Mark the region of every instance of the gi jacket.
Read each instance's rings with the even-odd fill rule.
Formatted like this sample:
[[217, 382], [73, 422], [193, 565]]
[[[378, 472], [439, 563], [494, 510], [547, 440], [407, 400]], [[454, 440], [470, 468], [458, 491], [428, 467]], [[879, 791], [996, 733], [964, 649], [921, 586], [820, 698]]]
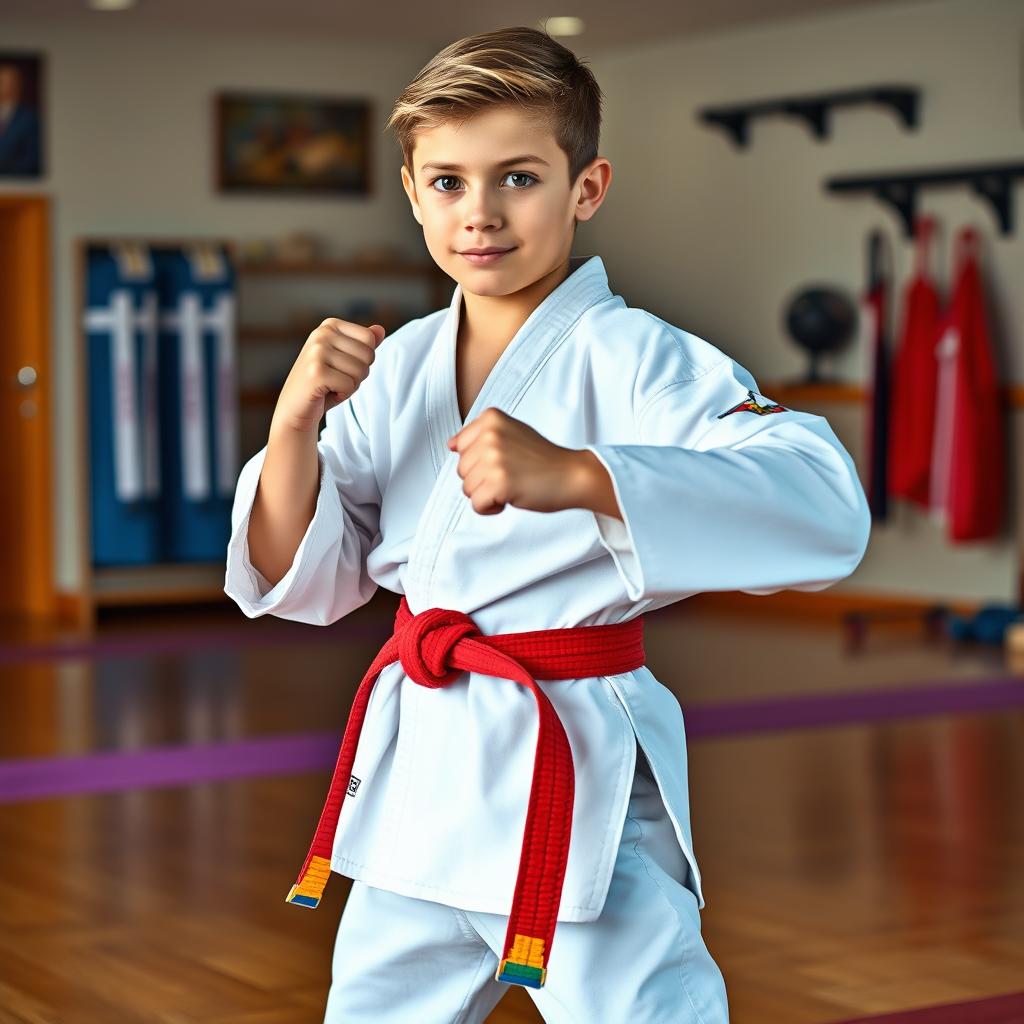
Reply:
[[[313, 624], [330, 624], [367, 602], [379, 586], [405, 596], [414, 615], [432, 606], [463, 610], [487, 634], [620, 622], [703, 591], [820, 590], [851, 573], [864, 555], [871, 518], [852, 460], [823, 417], [780, 407], [758, 395], [752, 375], [713, 345], [612, 295], [600, 256], [572, 258], [569, 275], [536, 307], [499, 357], [467, 415], [467, 423], [491, 405], [528, 424], [556, 445], [592, 451], [609, 471], [624, 521], [580, 507], [546, 514], [508, 505], [495, 516], [475, 513], [445, 440], [462, 427], [455, 388], [455, 345], [463, 291], [457, 285], [449, 307], [409, 322], [384, 340], [360, 389], [328, 412], [319, 442], [320, 484], [315, 513], [287, 574], [273, 587], [249, 564], [248, 522], [266, 447], [241, 469], [233, 508], [225, 591], [250, 618], [266, 614]], [[509, 680], [472, 673], [438, 690], [418, 686], [396, 661], [382, 672], [373, 690], [352, 772], [357, 780], [342, 806], [332, 859], [332, 870], [387, 890], [475, 911], [509, 915], [519, 860], [538, 729], [536, 701], [528, 690]], [[648, 760], [687, 860], [700, 907], [705, 906], [691, 838], [683, 713], [675, 696], [646, 667], [615, 676], [539, 682], [563, 722], [574, 758], [575, 792], [570, 852], [557, 920], [597, 919], [606, 900], [640, 744]]]

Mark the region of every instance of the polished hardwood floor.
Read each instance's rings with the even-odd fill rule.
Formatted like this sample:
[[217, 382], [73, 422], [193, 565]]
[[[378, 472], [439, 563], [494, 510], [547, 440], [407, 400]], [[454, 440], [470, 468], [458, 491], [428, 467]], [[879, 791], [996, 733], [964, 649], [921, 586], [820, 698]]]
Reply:
[[[108, 619], [82, 651], [83, 638], [0, 625], [0, 794], [0, 1024], [311, 1024], [322, 1020], [333, 939], [350, 880], [335, 874], [320, 909], [310, 913], [282, 902], [318, 814], [327, 770], [4, 801], [3, 768], [15, 759], [41, 759], [342, 729], [356, 684], [391, 627], [395, 597], [380, 593], [369, 605], [328, 629], [242, 616], [234, 607], [193, 612], [131, 614]], [[766, 598], [765, 615], [731, 614], [678, 605], [647, 617], [648, 664], [687, 709], [738, 702], [875, 692], [884, 711], [891, 687], [921, 695], [915, 714], [862, 720], [853, 706], [848, 720], [759, 731], [748, 726], [690, 738], [689, 757], [694, 840], [706, 887], [703, 934], [727, 981], [733, 1024], [819, 1024], [1024, 990], [1024, 710], [928, 711], [929, 694], [941, 685], [1011, 686], [1015, 678], [996, 649], [952, 646], [910, 626], [872, 628], [862, 649], [850, 650], [836, 624], [773, 616]], [[524, 990], [512, 987], [489, 1019], [496, 1024], [542, 1020]]]

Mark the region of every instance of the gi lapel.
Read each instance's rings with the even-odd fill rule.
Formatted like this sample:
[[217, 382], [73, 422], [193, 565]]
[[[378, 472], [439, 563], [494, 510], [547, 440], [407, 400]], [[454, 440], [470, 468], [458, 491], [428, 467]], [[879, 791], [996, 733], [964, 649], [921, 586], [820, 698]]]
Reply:
[[[410, 551], [406, 577], [417, 584], [417, 594], [422, 601], [429, 601], [429, 584], [438, 553], [466, 503], [457, 471], [458, 455], [447, 448], [447, 439], [464, 426], [460, 419], [456, 388], [455, 350], [462, 300], [462, 286], [457, 284], [447, 315], [440, 325], [428, 360], [425, 412], [430, 451], [437, 480], [424, 507]], [[544, 363], [567, 336], [587, 308], [611, 296], [602, 259], [596, 256], [571, 257], [568, 276], [535, 308], [500, 355], [481, 388], [466, 417], [466, 424], [476, 418], [483, 409], [493, 406], [510, 415]], [[422, 610], [406, 593], [414, 614]]]

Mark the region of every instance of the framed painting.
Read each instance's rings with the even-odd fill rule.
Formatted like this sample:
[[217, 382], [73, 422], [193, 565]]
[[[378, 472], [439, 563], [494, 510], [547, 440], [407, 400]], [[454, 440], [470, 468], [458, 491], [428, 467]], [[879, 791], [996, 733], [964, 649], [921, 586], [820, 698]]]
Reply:
[[34, 54], [0, 51], [0, 177], [41, 177], [44, 172], [43, 146], [44, 130], [43, 89], [42, 75], [44, 58], [41, 54]]
[[371, 107], [370, 100], [266, 94], [221, 93], [215, 97], [216, 115], [217, 186], [220, 192], [301, 193], [337, 193], [367, 195], [370, 191], [369, 124]]

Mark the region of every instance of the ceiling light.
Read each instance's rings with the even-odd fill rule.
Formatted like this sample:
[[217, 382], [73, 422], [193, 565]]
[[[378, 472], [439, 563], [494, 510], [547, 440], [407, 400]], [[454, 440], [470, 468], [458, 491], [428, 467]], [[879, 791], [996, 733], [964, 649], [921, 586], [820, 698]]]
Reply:
[[584, 30], [584, 24], [581, 18], [568, 16], [548, 17], [544, 22], [544, 29], [550, 36], [571, 36], [581, 34]]
[[114, 11], [127, 9], [135, 5], [136, 0], [88, 0], [88, 6], [95, 10], [108, 11]]

